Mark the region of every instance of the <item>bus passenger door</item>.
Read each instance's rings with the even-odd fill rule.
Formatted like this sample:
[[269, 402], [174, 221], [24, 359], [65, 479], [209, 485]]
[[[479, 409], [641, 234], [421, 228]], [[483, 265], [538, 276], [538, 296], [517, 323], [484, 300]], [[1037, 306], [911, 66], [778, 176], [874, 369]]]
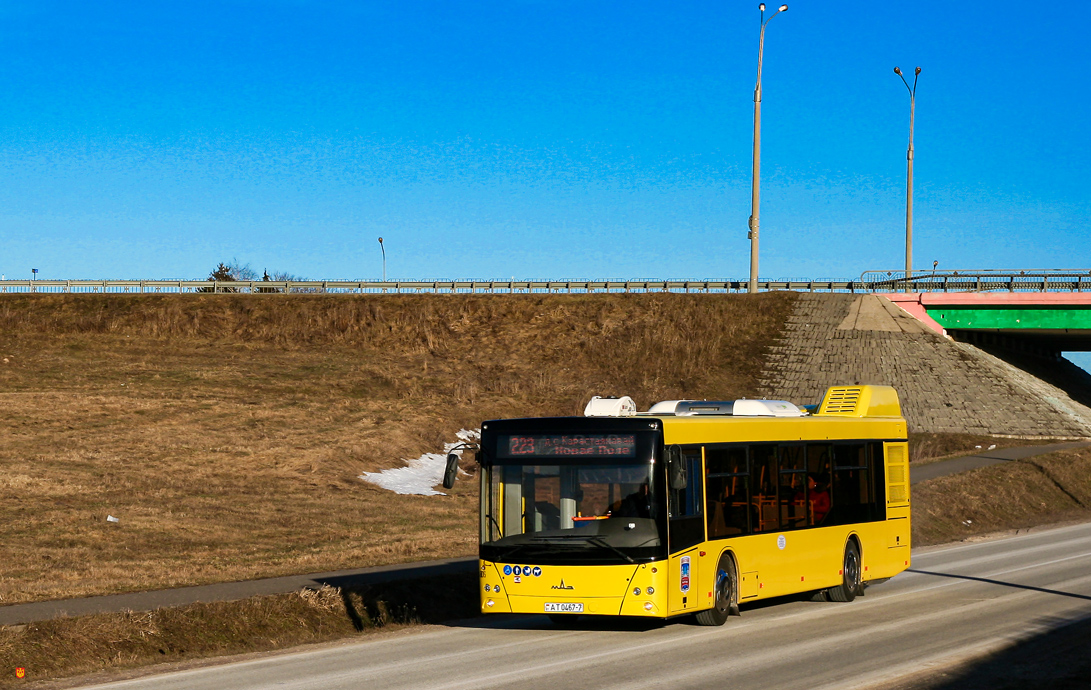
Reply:
[[682, 613], [689, 610], [696, 610], [702, 602], [698, 580], [700, 552], [698, 548], [705, 540], [704, 500], [703, 481], [704, 474], [702, 449], [698, 447], [682, 448], [683, 459], [686, 469], [686, 484], [684, 488], [670, 488], [668, 509], [669, 519], [669, 547], [671, 551], [668, 601], [671, 614]]

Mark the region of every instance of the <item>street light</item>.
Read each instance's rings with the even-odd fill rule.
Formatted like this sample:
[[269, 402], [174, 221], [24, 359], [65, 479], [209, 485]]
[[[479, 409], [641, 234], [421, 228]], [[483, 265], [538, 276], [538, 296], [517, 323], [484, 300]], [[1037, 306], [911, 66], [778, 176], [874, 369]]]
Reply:
[[760, 3], [759, 8], [761, 15], [761, 24], [756, 85], [754, 95], [754, 127], [753, 150], [752, 195], [752, 208], [749, 220], [749, 230], [748, 237], [751, 241], [749, 293], [757, 293], [759, 248], [760, 144], [761, 106], [761, 82], [764, 36], [766, 26], [774, 17], [788, 9], [786, 4], [782, 5], [768, 19], [764, 19], [765, 3]]
[[906, 280], [905, 291], [910, 293], [912, 282], [912, 216], [913, 194], [913, 172], [914, 152], [913, 141], [915, 106], [915, 92], [919, 75], [921, 71], [920, 67], [915, 67], [914, 83], [911, 88], [899, 67], [895, 67], [894, 71], [902, 80], [909, 92], [911, 105], [910, 114], [909, 140], [907, 152], [907, 191], [906, 214]]
[[382, 250], [383, 266], [383, 282], [386, 282], [386, 265], [385, 248], [383, 244], [383, 238], [379, 236], [378, 241]]

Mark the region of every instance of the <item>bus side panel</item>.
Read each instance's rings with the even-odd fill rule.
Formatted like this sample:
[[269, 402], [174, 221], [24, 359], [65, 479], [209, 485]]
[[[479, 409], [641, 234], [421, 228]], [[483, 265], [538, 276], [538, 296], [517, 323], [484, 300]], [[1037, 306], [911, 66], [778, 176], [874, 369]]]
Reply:
[[[745, 602], [835, 586], [841, 582], [840, 568], [845, 544], [852, 529], [849, 525], [835, 527], [759, 534], [706, 543], [708, 553], [716, 558], [709, 558], [704, 583], [715, 583], [715, 569], [719, 554], [726, 549], [731, 551], [736, 561], [739, 578], [739, 601]], [[706, 586], [706, 606], [711, 602], [710, 586]]]

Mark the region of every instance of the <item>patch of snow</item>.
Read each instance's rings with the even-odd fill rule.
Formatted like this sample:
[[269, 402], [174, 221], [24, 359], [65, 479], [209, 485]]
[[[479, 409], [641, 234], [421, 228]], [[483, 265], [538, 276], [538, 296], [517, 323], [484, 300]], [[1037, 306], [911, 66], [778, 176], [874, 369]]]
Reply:
[[[388, 490], [404, 495], [447, 495], [443, 492], [435, 491], [433, 487], [442, 483], [446, 464], [446, 458], [454, 447], [462, 443], [477, 443], [480, 439], [480, 429], [473, 430], [461, 429], [456, 435], [457, 441], [445, 444], [442, 453], [426, 453], [415, 459], [406, 460], [408, 466], [389, 469], [374, 473], [364, 472], [360, 478]], [[462, 457], [463, 449], [452, 451]], [[466, 474], [460, 467], [459, 474]]]

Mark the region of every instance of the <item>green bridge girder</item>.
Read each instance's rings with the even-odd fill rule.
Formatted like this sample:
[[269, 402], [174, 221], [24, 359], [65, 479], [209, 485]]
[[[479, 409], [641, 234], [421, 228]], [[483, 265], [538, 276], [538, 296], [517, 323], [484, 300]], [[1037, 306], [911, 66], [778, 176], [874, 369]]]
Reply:
[[926, 313], [953, 336], [980, 341], [980, 334], [993, 333], [1043, 349], [1054, 352], [1071, 351], [1091, 351], [1091, 305], [1042, 306], [1037, 305], [1015, 306], [949, 305], [926, 305]]

